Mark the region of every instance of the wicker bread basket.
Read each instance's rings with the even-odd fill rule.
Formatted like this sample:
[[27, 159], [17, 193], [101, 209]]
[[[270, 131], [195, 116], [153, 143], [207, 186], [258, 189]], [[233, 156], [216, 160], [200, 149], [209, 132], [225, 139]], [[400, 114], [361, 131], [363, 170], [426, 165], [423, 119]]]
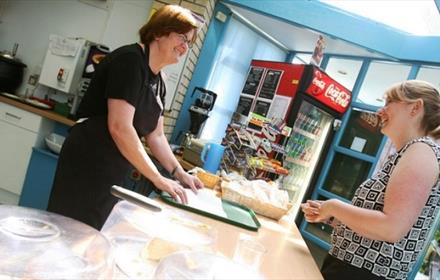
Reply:
[[232, 201], [245, 206], [253, 210], [258, 214], [277, 220], [286, 214], [292, 205], [290, 203], [287, 208], [282, 208], [269, 203], [263, 202], [239, 192], [229, 187], [227, 182], [222, 182], [221, 186], [222, 190], [222, 198], [228, 200]]
[[216, 185], [220, 182], [220, 177], [214, 174], [207, 172], [202, 171], [198, 171], [196, 174], [197, 177], [201, 180], [205, 187], [209, 188], [214, 189]]

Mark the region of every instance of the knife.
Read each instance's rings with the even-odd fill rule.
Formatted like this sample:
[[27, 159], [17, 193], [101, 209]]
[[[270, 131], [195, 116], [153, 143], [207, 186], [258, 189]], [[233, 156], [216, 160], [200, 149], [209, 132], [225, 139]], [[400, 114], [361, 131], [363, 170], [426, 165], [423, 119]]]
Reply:
[[123, 199], [136, 205], [155, 212], [159, 212], [163, 210], [159, 203], [151, 199], [140, 194], [119, 186], [113, 185], [111, 188], [111, 194], [119, 198]]

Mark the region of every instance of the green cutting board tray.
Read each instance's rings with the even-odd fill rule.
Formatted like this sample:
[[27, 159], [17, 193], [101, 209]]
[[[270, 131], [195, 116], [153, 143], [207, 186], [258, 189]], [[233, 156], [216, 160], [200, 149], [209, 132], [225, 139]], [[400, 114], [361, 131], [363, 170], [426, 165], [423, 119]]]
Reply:
[[253, 231], [257, 231], [261, 225], [252, 209], [250, 209], [234, 202], [222, 199], [222, 203], [223, 209], [227, 216], [227, 218], [220, 216], [198, 209], [189, 206], [175, 201], [168, 193], [162, 192], [160, 196], [163, 201], [173, 206], [211, 218], [217, 220], [249, 230]]

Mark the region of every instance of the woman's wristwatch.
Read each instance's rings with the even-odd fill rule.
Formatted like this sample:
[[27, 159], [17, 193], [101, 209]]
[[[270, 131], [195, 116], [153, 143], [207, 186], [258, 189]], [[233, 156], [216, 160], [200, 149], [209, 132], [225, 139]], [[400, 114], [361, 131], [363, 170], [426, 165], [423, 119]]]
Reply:
[[325, 223], [325, 224], [329, 225], [333, 225], [332, 224], [334, 220], [334, 217], [330, 217]]
[[177, 171], [179, 167], [179, 165], [177, 165], [171, 172], [170, 174], [172, 178], [175, 178], [175, 174]]

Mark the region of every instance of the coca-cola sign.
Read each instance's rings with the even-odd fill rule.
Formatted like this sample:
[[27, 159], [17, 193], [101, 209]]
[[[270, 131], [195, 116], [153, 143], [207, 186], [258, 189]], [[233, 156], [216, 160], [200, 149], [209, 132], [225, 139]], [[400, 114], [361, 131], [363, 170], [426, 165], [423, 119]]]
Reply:
[[333, 84], [330, 84], [325, 91], [324, 95], [335, 103], [345, 108], [349, 105], [351, 97], [351, 95], [346, 92], [345, 92], [338, 88]]
[[306, 93], [310, 94], [315, 98], [337, 111], [343, 113], [347, 110], [351, 100], [351, 92], [349, 91], [332, 79], [326, 74], [318, 69], [314, 69], [312, 81], [306, 90]]

